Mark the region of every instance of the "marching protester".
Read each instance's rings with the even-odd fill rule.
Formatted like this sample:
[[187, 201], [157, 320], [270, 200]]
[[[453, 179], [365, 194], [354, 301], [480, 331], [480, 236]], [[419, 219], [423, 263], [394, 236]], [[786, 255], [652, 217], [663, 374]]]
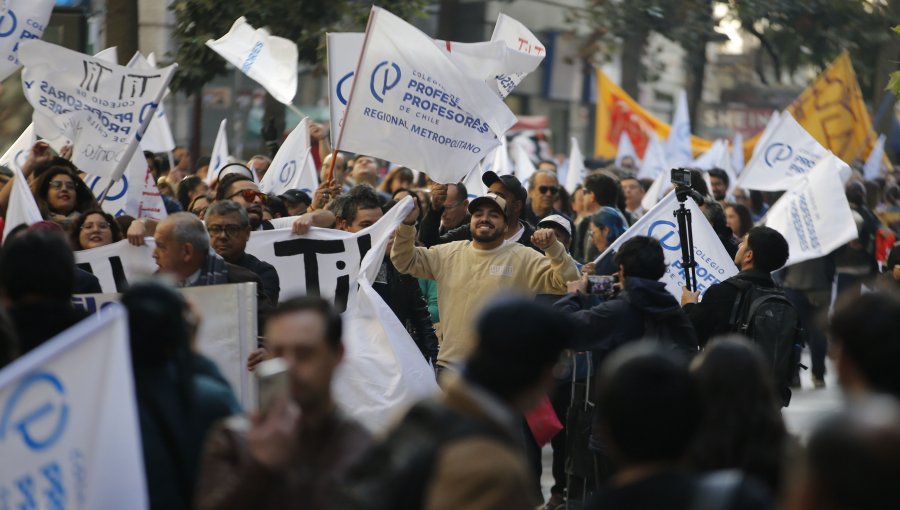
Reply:
[[298, 216], [306, 213], [312, 202], [311, 197], [303, 191], [294, 189], [291, 189], [284, 192], [280, 197], [284, 204], [287, 210], [287, 216]]
[[190, 205], [195, 198], [202, 195], [206, 195], [209, 191], [209, 187], [203, 179], [195, 175], [189, 175], [180, 182], [177, 189], [177, 198], [184, 211], [190, 212]]
[[206, 445], [196, 490], [195, 508], [205, 510], [260, 508], [275, 509], [290, 505], [311, 509], [342, 509], [336, 497], [350, 468], [365, 454], [371, 443], [370, 434], [361, 425], [338, 410], [331, 392], [332, 381], [345, 353], [342, 338], [342, 319], [331, 304], [321, 298], [299, 297], [283, 302], [267, 317], [265, 335], [271, 354], [286, 361], [286, 394], [278, 394], [271, 405], [247, 419], [240, 417], [223, 422], [211, 433]]
[[749, 209], [745, 205], [738, 203], [730, 202], [725, 204], [726, 221], [727, 225], [732, 231], [736, 238], [742, 239], [747, 232], [753, 227], [753, 220]]
[[718, 168], [714, 168], [708, 171], [708, 174], [711, 186], [712, 197], [723, 206], [727, 198], [727, 191], [730, 185], [730, 178], [725, 170]]
[[35, 177], [32, 187], [36, 202], [44, 218], [58, 223], [66, 229], [85, 211], [99, 209], [100, 207], [90, 190], [74, 170], [67, 166], [54, 166]]
[[[599, 256], [623, 234], [628, 227], [619, 211], [612, 207], [602, 206], [590, 219], [590, 239]], [[594, 274], [603, 275], [608, 275], [616, 273], [618, 269], [613, 260], [613, 256], [609, 255], [599, 261], [593, 270]], [[594, 263], [596, 258], [585, 262]]]
[[89, 249], [114, 243], [123, 239], [119, 225], [111, 215], [98, 209], [86, 211], [73, 223], [70, 234], [70, 241], [75, 251]]

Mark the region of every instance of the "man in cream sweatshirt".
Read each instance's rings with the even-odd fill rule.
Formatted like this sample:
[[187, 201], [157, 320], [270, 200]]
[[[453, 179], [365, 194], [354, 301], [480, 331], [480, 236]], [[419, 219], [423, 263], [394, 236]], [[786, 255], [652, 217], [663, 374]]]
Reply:
[[391, 260], [399, 271], [416, 277], [433, 279], [438, 282], [438, 302], [444, 333], [438, 357], [438, 367], [452, 368], [468, 357], [475, 347], [474, 321], [488, 299], [502, 292], [515, 292], [532, 295], [539, 293], [566, 294], [566, 282], [580, 278], [576, 264], [556, 237], [555, 231], [547, 228], [537, 230], [532, 237], [532, 243], [543, 251], [544, 255], [518, 243], [503, 242], [507, 224], [506, 202], [501, 196], [490, 193], [471, 201], [469, 206], [472, 241], [457, 241], [425, 248], [414, 246], [416, 231], [414, 225], [418, 216], [418, 208], [414, 208], [397, 230], [391, 253]]

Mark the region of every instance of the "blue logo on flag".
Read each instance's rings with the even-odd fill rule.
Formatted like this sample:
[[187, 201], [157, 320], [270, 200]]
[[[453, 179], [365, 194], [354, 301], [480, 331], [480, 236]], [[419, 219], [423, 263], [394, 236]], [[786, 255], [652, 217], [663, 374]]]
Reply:
[[[129, 186], [127, 177], [123, 175], [117, 183], [121, 183], [121, 189], [119, 192], [114, 194], [112, 187], [107, 194], [105, 201], [115, 201], [125, 196]], [[96, 185], [100, 182], [101, 178], [99, 177], [95, 177], [89, 187], [95, 196], [104, 191], [100, 189], [95, 190]]]
[[383, 61], [376, 66], [371, 76], [370, 83], [370, 89], [373, 96], [379, 103], [383, 103], [384, 97], [388, 91], [397, 86], [401, 78], [401, 72], [399, 66], [394, 62]]
[[[14, 33], [17, 27], [17, 18], [12, 10], [8, 10], [7, 12], [11, 21], [11, 27], [6, 31], [0, 32], [0, 38], [4, 38], [9, 36]], [[6, 16], [2, 16], [0, 19], [0, 27], [5, 22]]]
[[[681, 249], [680, 240], [678, 237], [677, 227], [675, 223], [665, 220], [658, 220], [650, 225], [647, 234], [648, 236], [656, 238], [664, 249], [671, 251], [675, 251]], [[673, 238], [674, 235], [675, 244], [667, 244], [667, 241]], [[653, 232], [657, 230], [658, 227], [664, 230], [657, 235]]]
[[766, 148], [764, 155], [764, 159], [767, 165], [771, 167], [778, 162], [787, 160], [792, 156], [793, 151], [790, 145], [779, 143], [775, 143]]
[[342, 105], [347, 106], [347, 99], [343, 93], [344, 84], [353, 76], [355, 72], [351, 71], [345, 75], [337, 82], [336, 89], [336, 94], [339, 101]]
[[[65, 389], [60, 379], [48, 372], [36, 372], [26, 377], [18, 384], [5, 404], [0, 419], [0, 440], [5, 440], [7, 433], [11, 430], [20, 434], [26, 446], [33, 450], [43, 450], [53, 445], [60, 437], [68, 420], [69, 409], [62, 397], [65, 395]], [[25, 395], [30, 395], [32, 402]]]
[[279, 174], [279, 178], [280, 182], [285, 184], [291, 181], [295, 175], [297, 168], [296, 160], [292, 160], [284, 164]]

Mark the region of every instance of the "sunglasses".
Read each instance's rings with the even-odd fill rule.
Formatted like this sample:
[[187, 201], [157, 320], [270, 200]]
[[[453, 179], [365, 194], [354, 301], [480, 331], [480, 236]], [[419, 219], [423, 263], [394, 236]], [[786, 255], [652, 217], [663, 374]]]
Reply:
[[541, 194], [545, 194], [550, 193], [551, 195], [555, 195], [559, 192], [559, 188], [555, 186], [539, 186], [538, 189], [540, 193]]
[[262, 201], [266, 201], [268, 197], [267, 194], [261, 192], [256, 190], [249, 189], [245, 189], [234, 193], [226, 198], [230, 199], [240, 194], [245, 201], [250, 202], [254, 201], [255, 197], [259, 196]]
[[240, 225], [232, 224], [227, 225], [209, 225], [207, 228], [209, 235], [221, 235], [223, 232], [228, 237], [233, 237], [240, 233], [244, 228]]

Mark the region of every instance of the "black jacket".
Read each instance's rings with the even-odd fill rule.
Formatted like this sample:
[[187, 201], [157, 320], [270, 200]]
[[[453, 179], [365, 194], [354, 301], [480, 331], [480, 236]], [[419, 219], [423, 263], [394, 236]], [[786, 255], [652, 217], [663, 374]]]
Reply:
[[386, 257], [372, 286], [391, 309], [410, 334], [425, 358], [434, 362], [438, 353], [438, 342], [426, 301], [422, 295], [416, 278], [399, 272]]
[[251, 271], [258, 276], [262, 290], [273, 306], [277, 305], [280, 292], [280, 282], [278, 274], [275, 268], [270, 264], [260, 260], [254, 256], [245, 252], [235, 265], [242, 267]]
[[18, 355], [20, 356], [35, 348], [89, 316], [88, 312], [75, 308], [70, 300], [56, 301], [48, 300], [43, 302], [14, 304], [8, 308], [8, 312], [19, 341]]
[[[700, 346], [704, 347], [711, 337], [731, 333], [730, 318], [735, 302], [739, 296], [738, 288], [730, 284], [726, 281], [710, 286], [700, 303], [684, 305], [684, 309], [694, 326]], [[773, 288], [775, 284], [770, 274], [757, 270], [752, 269], [743, 271], [731, 278], [748, 281], [763, 288]]]
[[[443, 207], [436, 210], [429, 208], [419, 224], [419, 230], [418, 239], [426, 248], [437, 244], [441, 244], [440, 238], [448, 232], [449, 230], [441, 226], [441, 218], [443, 211]], [[470, 220], [470, 215], [467, 214], [465, 219], [460, 226], [468, 225]]]

